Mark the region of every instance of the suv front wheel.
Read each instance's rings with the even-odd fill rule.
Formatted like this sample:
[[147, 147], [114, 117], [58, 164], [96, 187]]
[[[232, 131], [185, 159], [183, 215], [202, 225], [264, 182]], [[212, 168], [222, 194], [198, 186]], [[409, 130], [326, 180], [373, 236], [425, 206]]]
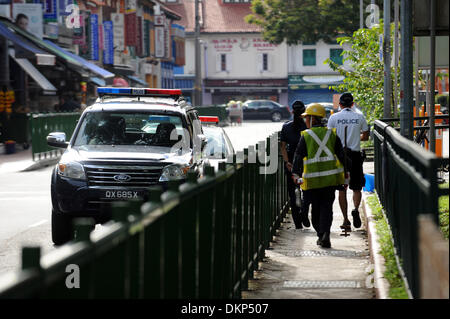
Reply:
[[72, 218], [71, 218], [60, 213], [57, 209], [53, 208], [52, 211], [52, 240], [55, 245], [62, 245], [69, 241], [73, 239]]

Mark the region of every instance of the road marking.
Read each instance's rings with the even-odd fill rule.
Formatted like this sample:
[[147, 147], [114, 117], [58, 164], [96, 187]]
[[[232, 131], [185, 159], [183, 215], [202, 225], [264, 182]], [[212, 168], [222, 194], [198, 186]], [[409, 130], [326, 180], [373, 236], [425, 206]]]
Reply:
[[49, 200], [48, 196], [24, 196], [22, 197], [14, 197], [4, 198], [0, 198], [0, 201], [19, 200], [21, 200], [22, 201], [26, 199], [27, 200]]
[[30, 194], [50, 194], [50, 191], [0, 191], [0, 194], [25, 194], [23, 195]]
[[42, 220], [34, 224], [28, 226], [28, 228], [31, 228], [39, 226], [46, 223], [48, 221], [44, 219], [45, 220]]

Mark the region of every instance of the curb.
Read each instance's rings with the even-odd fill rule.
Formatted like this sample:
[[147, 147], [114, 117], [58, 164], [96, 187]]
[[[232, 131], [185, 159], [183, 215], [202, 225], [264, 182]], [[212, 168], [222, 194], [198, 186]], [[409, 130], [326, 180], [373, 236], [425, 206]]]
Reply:
[[377, 299], [391, 299], [389, 296], [389, 285], [388, 281], [384, 278], [385, 266], [385, 260], [383, 256], [379, 253], [380, 249], [380, 245], [378, 241], [379, 238], [376, 232], [374, 217], [371, 209], [367, 203], [366, 196], [367, 196], [363, 190], [361, 204], [365, 218], [365, 225], [367, 232], [371, 259], [374, 265], [374, 286], [376, 294]]
[[24, 169], [21, 170], [21, 172], [31, 171], [35, 170], [52, 165], [56, 164], [60, 159], [61, 156], [57, 156], [52, 158], [40, 160], [35, 162], [28, 167]]

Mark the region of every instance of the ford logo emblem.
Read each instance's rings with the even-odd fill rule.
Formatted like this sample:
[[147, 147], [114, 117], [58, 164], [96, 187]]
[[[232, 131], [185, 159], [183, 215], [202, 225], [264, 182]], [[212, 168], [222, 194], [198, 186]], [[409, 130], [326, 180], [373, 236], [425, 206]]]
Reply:
[[131, 180], [131, 176], [123, 174], [119, 174], [121, 175], [116, 175], [112, 178], [116, 181], [121, 182], [126, 182], [130, 180]]

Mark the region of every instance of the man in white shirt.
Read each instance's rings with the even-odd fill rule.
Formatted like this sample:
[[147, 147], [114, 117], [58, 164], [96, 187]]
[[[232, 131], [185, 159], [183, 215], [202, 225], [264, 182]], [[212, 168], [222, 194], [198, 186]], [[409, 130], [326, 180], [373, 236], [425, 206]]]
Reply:
[[[361, 200], [361, 190], [365, 183], [363, 171], [363, 159], [360, 150], [360, 141], [366, 141], [369, 137], [369, 128], [366, 120], [363, 114], [352, 109], [354, 103], [352, 93], [345, 93], [341, 95], [339, 103], [342, 110], [330, 116], [328, 123], [328, 128], [336, 128], [337, 134], [341, 140], [351, 164], [346, 169], [350, 174], [349, 188], [353, 191], [353, 197], [354, 209], [352, 210], [353, 224], [355, 228], [361, 227], [361, 220], [359, 216], [359, 207]], [[351, 224], [348, 218], [347, 209], [346, 184], [339, 188], [339, 202], [344, 219], [344, 223], [340, 226], [343, 229], [351, 230]], [[347, 127], [347, 134], [344, 133]]]

